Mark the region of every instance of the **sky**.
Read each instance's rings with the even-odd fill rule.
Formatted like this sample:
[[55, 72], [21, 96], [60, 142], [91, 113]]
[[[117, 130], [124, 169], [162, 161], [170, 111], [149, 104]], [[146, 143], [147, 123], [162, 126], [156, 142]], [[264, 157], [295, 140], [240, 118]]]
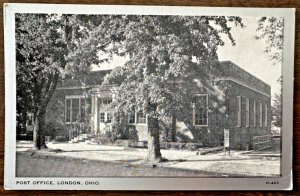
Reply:
[[243, 18], [243, 22], [246, 27], [244, 28], [238, 28], [236, 27], [232, 28], [232, 35], [236, 42], [235, 46], [231, 45], [228, 39], [224, 46], [218, 48], [218, 52], [219, 60], [230, 60], [257, 77], [266, 83], [271, 85], [271, 89], [272, 95], [275, 93], [280, 93], [281, 86], [277, 80], [278, 80], [281, 75], [281, 62], [275, 65], [264, 52], [266, 45], [265, 40], [257, 40], [253, 38], [256, 34], [257, 18], [253, 17], [246, 17], [248, 18]]
[[[243, 24], [246, 26], [243, 28], [233, 26], [231, 33], [236, 42], [236, 46], [233, 46], [228, 38], [224, 37], [225, 45], [219, 47], [217, 52], [220, 60], [222, 61], [229, 60], [233, 62], [241, 67], [250, 73], [263, 81], [271, 86], [271, 90], [272, 98], [275, 93], [280, 93], [281, 87], [278, 81], [277, 81], [281, 75], [281, 64], [274, 64], [264, 52], [266, 45], [265, 40], [257, 40], [253, 37], [256, 35], [257, 18], [253, 17], [243, 17]], [[113, 61], [109, 63], [105, 63], [101, 64], [101, 68], [94, 68], [100, 70], [111, 69], [116, 66], [121, 65], [125, 62], [124, 58], [120, 57], [115, 57]]]

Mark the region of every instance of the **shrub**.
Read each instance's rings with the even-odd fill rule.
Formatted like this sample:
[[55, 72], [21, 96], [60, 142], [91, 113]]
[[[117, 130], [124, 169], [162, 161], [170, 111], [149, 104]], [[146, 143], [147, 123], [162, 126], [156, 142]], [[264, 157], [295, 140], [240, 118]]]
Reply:
[[177, 134], [176, 132], [176, 141], [179, 142], [185, 143], [192, 142], [192, 139], [188, 136], [182, 133], [178, 132]]
[[174, 142], [162, 142], [160, 145], [162, 149], [167, 149], [184, 150], [188, 150], [192, 151], [197, 149], [198, 148], [202, 147], [203, 145], [199, 143], [194, 143], [188, 142], [190, 143]]

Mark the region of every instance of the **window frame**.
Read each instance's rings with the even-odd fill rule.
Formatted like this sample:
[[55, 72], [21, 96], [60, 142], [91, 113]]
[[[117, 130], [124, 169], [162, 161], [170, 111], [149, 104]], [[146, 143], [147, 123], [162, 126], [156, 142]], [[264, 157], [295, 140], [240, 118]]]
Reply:
[[[105, 123], [106, 119], [105, 121], [106, 117], [106, 113], [104, 112], [100, 112], [99, 115], [99, 123]], [[103, 115], [103, 120], [102, 117], [102, 113]]]
[[[81, 120], [81, 99], [74, 98], [73, 100], [72, 98], [71, 104], [72, 116], [71, 118], [73, 123], [78, 122], [80, 122]], [[78, 120], [79, 118], [79, 121]]]
[[[65, 123], [67, 124], [71, 124], [72, 122], [72, 100], [69, 98], [65, 98]], [[68, 106], [68, 100], [69, 102], [69, 109]], [[68, 117], [69, 115], [69, 119], [68, 121]]]
[[261, 101], [259, 104], [259, 127], [263, 127], [263, 106]]
[[241, 96], [237, 96], [237, 103], [238, 107], [237, 112], [237, 127], [242, 127], [242, 109], [241, 105], [242, 107], [241, 101], [242, 103], [242, 99]]
[[[136, 124], [137, 116], [135, 111], [131, 113], [128, 113], [128, 117], [127, 120], [128, 118], [127, 123], [130, 125], [135, 125]], [[131, 118], [129, 117], [134, 116], [133, 120], [135, 121], [132, 123], [130, 122]]]
[[206, 124], [196, 125], [196, 103], [195, 103], [192, 101], [192, 108], [193, 112], [192, 116], [193, 126], [198, 127], [208, 127], [209, 123], [208, 117], [209, 119], [208, 110], [208, 94], [195, 94], [192, 96], [192, 100], [196, 97], [205, 96], [206, 96]]
[[[135, 116], [136, 116], [136, 120], [135, 120], [137, 125], [143, 125], [147, 124], [147, 115], [145, 114], [143, 114], [144, 113], [140, 111], [135, 113], [137, 114]], [[138, 119], [139, 114], [138, 116], [139, 113], [142, 113], [144, 117], [145, 118], [145, 122], [143, 123], [138, 122], [139, 117]]]
[[[86, 105], [86, 99], [87, 97], [83, 95], [68, 95], [66, 96], [65, 97], [64, 116], [65, 124], [73, 124], [78, 122], [80, 123], [84, 123], [85, 121], [86, 120], [82, 120], [81, 114], [81, 110], [84, 109], [84, 112], [85, 116], [87, 112]], [[78, 108], [79, 114], [79, 121], [73, 119], [73, 100], [79, 100], [78, 105], [79, 103], [77, 110]], [[69, 109], [70, 120], [68, 121], [67, 117], [68, 111]], [[70, 108], [67, 107], [67, 102], [70, 101]], [[81, 104], [84, 100], [84, 108], [82, 108], [82, 104]]]
[[254, 101], [253, 104], [253, 127], [256, 127], [257, 123], [256, 120], [257, 116], [256, 118], [257, 115], [256, 113], [257, 113], [256, 109], [257, 105], [256, 107], [256, 101]]
[[268, 107], [266, 103], [265, 104], [265, 116], [264, 114], [265, 118], [264, 121], [265, 127], [268, 127]]
[[245, 126], [248, 127], [250, 126], [250, 101], [247, 97], [246, 100], [246, 109], [245, 113], [246, 119]]

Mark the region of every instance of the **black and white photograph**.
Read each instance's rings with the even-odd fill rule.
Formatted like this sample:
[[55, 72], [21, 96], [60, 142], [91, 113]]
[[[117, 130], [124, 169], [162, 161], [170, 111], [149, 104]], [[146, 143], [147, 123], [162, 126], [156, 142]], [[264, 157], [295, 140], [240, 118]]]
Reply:
[[293, 77], [294, 9], [215, 8], [150, 6], [101, 6], [8, 4], [5, 9], [5, 41], [6, 111], [5, 188], [10, 189], [115, 189], [128, 190], [147, 189], [185, 190], [275, 189], [288, 190], [292, 188], [292, 119]]

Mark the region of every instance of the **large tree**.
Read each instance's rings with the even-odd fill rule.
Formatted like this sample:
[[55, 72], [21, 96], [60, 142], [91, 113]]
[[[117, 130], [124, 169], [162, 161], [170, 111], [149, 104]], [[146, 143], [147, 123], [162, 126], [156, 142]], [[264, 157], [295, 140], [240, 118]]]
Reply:
[[[91, 64], [100, 62], [96, 53], [101, 49], [101, 42], [95, 40], [89, 33], [100, 20], [96, 16], [66, 15], [30, 14], [16, 14], [16, 48], [17, 64], [16, 68], [17, 78], [17, 87], [18, 113], [25, 113], [29, 111], [33, 112], [34, 122], [34, 128], [33, 132], [34, 136], [34, 146], [36, 149], [47, 148], [44, 137], [45, 135], [45, 116], [47, 107], [55, 90], [59, 80], [69, 75], [74, 75], [83, 73], [88, 71]], [[90, 21], [89, 24], [86, 20]]]
[[[106, 82], [111, 83], [118, 84], [115, 90], [115, 98], [112, 104], [117, 110], [126, 113], [137, 111], [142, 113], [147, 116], [148, 138], [148, 160], [153, 161], [162, 161], [162, 156], [160, 151], [159, 130], [159, 124], [160, 120], [169, 119], [180, 114], [190, 114], [190, 109], [191, 93], [192, 83], [196, 83], [199, 88], [208, 88], [205, 90], [213, 90], [210, 80], [220, 70], [220, 66], [218, 62], [217, 48], [223, 45], [222, 34], [228, 36], [232, 44], [235, 44], [234, 40], [231, 35], [231, 29], [228, 23], [232, 23], [236, 25], [243, 26], [241, 18], [237, 17], [207, 16], [147, 16], [125, 15], [123, 16], [110, 16], [101, 24], [96, 32], [105, 30], [106, 36], [114, 36], [118, 38], [109, 45], [108, 52], [114, 55], [127, 56], [129, 60], [123, 65], [114, 69], [106, 78]], [[191, 118], [191, 115], [187, 115], [186, 118]]]

